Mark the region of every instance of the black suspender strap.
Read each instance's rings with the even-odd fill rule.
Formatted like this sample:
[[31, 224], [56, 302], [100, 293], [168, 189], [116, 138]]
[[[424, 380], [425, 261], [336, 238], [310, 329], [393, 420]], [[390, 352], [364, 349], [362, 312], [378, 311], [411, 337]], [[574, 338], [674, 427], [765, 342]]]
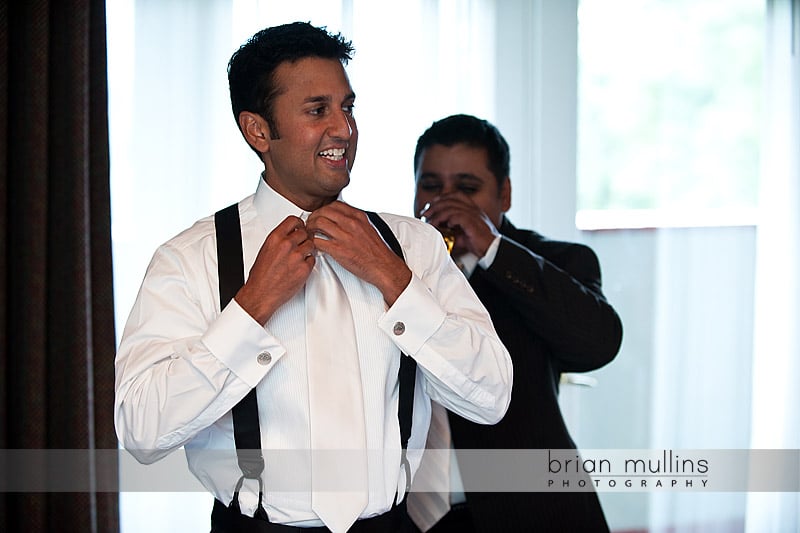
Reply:
[[[238, 493], [245, 478], [259, 480], [259, 506], [255, 517], [262, 513], [266, 521], [266, 513], [261, 504], [263, 491], [261, 475], [264, 469], [264, 463], [261, 447], [256, 390], [252, 389], [232, 410], [235, 442], [239, 466], [243, 475], [238, 481], [231, 506], [238, 510]], [[220, 299], [220, 309], [224, 308], [244, 283], [244, 267], [238, 204], [234, 204], [215, 213]], [[398, 417], [400, 429], [402, 449], [402, 461], [406, 474], [406, 493], [410, 489], [411, 479], [410, 467], [406, 455], [412, 425], [413, 405], [416, 371], [416, 360], [401, 353], [399, 376], [399, 402]], [[376, 213], [367, 211], [368, 217], [392, 250], [401, 258], [404, 258], [402, 248], [391, 230], [382, 218]]]
[[[255, 516], [267, 520], [266, 513], [262, 505], [263, 491], [263, 483], [261, 476], [264, 469], [264, 463], [261, 446], [256, 389], [251, 389], [247, 394], [232, 410], [235, 443], [237, 451], [237, 459], [242, 475], [236, 485], [230, 506], [239, 512], [238, 494], [245, 478], [259, 480], [259, 504]], [[238, 204], [235, 203], [215, 214], [220, 302], [221, 311], [227, 305], [244, 283], [244, 267]]]
[[221, 310], [229, 303], [244, 283], [244, 269], [243, 254], [241, 242], [241, 230], [237, 203], [233, 204], [215, 214], [215, 226], [216, 232], [220, 298]]
[[[400, 360], [399, 378], [400, 388], [398, 416], [400, 428], [402, 448], [402, 462], [406, 475], [406, 493], [410, 490], [411, 482], [411, 470], [406, 454], [411, 433], [412, 423], [414, 393], [416, 373], [416, 361], [412, 358], [403, 353]], [[404, 259], [402, 248], [391, 230], [383, 219], [375, 212], [367, 212], [368, 217], [392, 250], [401, 258]]]

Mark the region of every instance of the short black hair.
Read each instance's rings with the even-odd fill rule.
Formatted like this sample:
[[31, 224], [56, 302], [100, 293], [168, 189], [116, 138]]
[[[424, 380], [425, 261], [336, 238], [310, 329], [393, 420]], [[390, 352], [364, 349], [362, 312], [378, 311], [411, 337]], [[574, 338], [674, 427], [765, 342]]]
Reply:
[[261, 30], [248, 39], [232, 56], [227, 68], [232, 109], [238, 127], [238, 118], [241, 112], [248, 111], [259, 114], [268, 122], [273, 138], [277, 137], [273, 111], [274, 100], [279, 93], [274, 74], [278, 66], [285, 62], [293, 62], [310, 57], [329, 59], [338, 59], [344, 66], [352, 57], [354, 49], [350, 41], [345, 40], [341, 34], [331, 34], [323, 27], [316, 27], [306, 22], [295, 22]]
[[485, 148], [487, 152], [489, 169], [497, 179], [498, 185], [502, 185], [503, 180], [510, 176], [510, 154], [509, 145], [496, 126], [485, 120], [467, 114], [456, 114], [436, 121], [420, 136], [417, 142], [414, 157], [414, 172], [416, 173], [423, 151], [427, 148], [437, 144], [449, 147], [458, 144], [465, 144], [472, 147]]

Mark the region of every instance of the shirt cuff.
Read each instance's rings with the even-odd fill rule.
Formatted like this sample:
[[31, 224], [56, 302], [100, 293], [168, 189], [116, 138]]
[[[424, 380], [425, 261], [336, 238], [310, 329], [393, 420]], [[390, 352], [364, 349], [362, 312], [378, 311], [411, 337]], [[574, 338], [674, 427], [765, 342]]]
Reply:
[[500, 242], [502, 237], [498, 234], [492, 242], [487, 250], [486, 254], [478, 261], [478, 265], [485, 270], [489, 269], [496, 257], [499, 247]]
[[423, 282], [413, 274], [411, 281], [392, 306], [383, 314], [378, 323], [379, 328], [386, 333], [403, 352], [410, 356], [415, 355], [424, 344], [439, 328], [445, 319], [446, 315]]
[[246, 312], [239, 305], [235, 300], [231, 300], [201, 340], [210, 352], [251, 388], [255, 387], [267, 373], [285, 353], [285, 348]]

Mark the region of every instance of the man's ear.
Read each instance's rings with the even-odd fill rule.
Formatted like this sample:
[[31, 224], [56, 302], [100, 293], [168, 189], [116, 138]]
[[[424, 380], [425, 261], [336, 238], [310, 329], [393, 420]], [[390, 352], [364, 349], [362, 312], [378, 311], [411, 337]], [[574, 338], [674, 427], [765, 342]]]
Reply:
[[244, 111], [239, 114], [238, 123], [241, 131], [246, 141], [259, 153], [264, 153], [269, 150], [270, 132], [269, 127], [265, 119], [258, 114], [247, 111]]
[[503, 213], [507, 212], [511, 206], [511, 184], [510, 179], [507, 175], [504, 179], [501, 185], [500, 191], [501, 205]]

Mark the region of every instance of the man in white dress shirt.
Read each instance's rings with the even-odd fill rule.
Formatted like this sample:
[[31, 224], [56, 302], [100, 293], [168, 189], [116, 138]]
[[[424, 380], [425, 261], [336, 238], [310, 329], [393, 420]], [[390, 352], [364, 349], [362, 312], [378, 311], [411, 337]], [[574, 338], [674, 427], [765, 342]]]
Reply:
[[[512, 375], [511, 357], [497, 336], [487, 312], [448, 255], [436, 229], [412, 218], [380, 214], [399, 243], [404, 259], [394, 253], [365, 212], [341, 202], [340, 193], [348, 184], [359, 137], [353, 112], [355, 97], [344, 67], [354, 51], [348, 40], [305, 23], [293, 23], [259, 31], [232, 56], [228, 69], [233, 112], [243, 136], [265, 165], [255, 193], [237, 203], [245, 280], [227, 306], [220, 303], [215, 216], [202, 219], [156, 250], [126, 325], [116, 359], [116, 429], [123, 446], [141, 462], [150, 464], [184, 445], [190, 470], [216, 498], [211, 531], [400, 531], [407, 483], [398, 417], [400, 360], [407, 356], [416, 363], [407, 465], [412, 476], [419, 463], [429, 424], [431, 399], [476, 423], [493, 424], [503, 417], [510, 399]], [[311, 277], [323, 255], [343, 287], [353, 318], [351, 327], [340, 326], [342, 335], [324, 339], [333, 349], [354, 341], [357, 397], [364, 404], [352, 422], [363, 431], [365, 476], [364, 498], [351, 518], [330, 518], [306, 480], [318, 474], [302, 453], [315, 448], [335, 449], [351, 432], [326, 428], [320, 445], [312, 412], [317, 385], [310, 385], [317, 355], [310, 354], [312, 324], [306, 325]], [[256, 475], [247, 475], [237, 464], [233, 409], [253, 390], [257, 399], [256, 428], [267, 467]], [[331, 487], [344, 506], [352, 484], [342, 479], [342, 487]]]

